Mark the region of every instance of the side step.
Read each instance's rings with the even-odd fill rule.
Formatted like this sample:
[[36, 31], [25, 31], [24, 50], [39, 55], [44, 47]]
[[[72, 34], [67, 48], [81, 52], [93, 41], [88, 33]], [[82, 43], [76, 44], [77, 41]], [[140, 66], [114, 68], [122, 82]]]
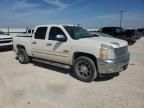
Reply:
[[42, 63], [51, 65], [56, 66], [61, 68], [70, 69], [71, 69], [71, 66], [62, 64], [49, 61], [36, 58], [33, 58], [32, 60], [37, 62], [41, 62]]

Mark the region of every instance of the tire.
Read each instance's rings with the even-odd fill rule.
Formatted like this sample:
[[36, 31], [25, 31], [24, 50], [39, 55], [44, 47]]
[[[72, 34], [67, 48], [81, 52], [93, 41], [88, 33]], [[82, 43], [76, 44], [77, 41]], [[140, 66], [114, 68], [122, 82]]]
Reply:
[[128, 42], [129, 45], [133, 45], [136, 41], [131, 40], [129, 41]]
[[22, 48], [18, 50], [18, 59], [20, 63], [25, 64], [29, 63], [30, 61], [30, 59], [25, 50], [25, 49]]
[[82, 57], [78, 57], [74, 62], [73, 66], [74, 76], [79, 80], [86, 82], [90, 82], [97, 78], [98, 77], [98, 73], [94, 62], [89, 57], [81, 56]]

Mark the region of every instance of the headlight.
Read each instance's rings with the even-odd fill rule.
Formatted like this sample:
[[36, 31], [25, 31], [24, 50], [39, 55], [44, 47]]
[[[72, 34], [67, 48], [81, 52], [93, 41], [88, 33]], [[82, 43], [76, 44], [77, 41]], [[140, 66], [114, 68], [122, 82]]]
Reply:
[[114, 49], [113, 47], [109, 45], [101, 44], [100, 53], [100, 58], [103, 59], [114, 59], [115, 58], [115, 54]]

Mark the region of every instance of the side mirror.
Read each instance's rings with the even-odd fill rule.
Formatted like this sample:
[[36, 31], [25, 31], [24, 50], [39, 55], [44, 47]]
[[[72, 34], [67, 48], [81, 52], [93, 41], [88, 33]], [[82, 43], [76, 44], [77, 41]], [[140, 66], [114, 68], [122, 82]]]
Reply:
[[65, 42], [66, 41], [66, 37], [63, 35], [57, 35], [56, 38], [57, 41], [60, 41]]

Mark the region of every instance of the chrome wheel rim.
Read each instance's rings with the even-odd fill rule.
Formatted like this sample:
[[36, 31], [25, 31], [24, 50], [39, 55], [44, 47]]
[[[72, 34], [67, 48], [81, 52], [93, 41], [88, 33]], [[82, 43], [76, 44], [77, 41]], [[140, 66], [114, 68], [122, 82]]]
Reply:
[[88, 62], [83, 61], [79, 61], [76, 65], [76, 72], [79, 77], [83, 79], [87, 79], [91, 76], [92, 72], [92, 70], [90, 64], [86, 63]]
[[21, 54], [19, 54], [19, 61], [22, 62], [24, 61], [24, 56]]

